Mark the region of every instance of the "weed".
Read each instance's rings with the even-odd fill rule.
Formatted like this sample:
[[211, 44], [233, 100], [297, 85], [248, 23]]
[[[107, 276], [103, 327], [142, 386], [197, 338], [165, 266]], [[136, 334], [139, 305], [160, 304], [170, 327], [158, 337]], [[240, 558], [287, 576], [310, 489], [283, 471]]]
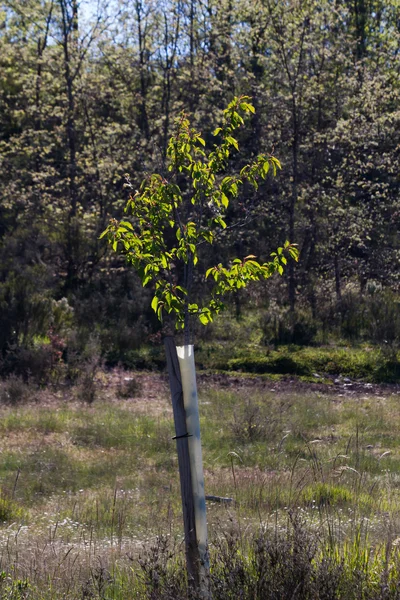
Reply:
[[145, 597], [149, 600], [184, 600], [187, 596], [187, 585], [184, 568], [181, 560], [177, 559], [177, 553], [175, 548], [171, 548], [170, 541], [167, 536], [157, 536], [155, 541], [139, 558], [139, 563], [141, 570], [141, 574], [146, 592]]
[[342, 486], [335, 485], [319, 482], [314, 485], [309, 486], [303, 490], [302, 497], [302, 501], [309, 506], [315, 506], [319, 508], [327, 506], [342, 506], [350, 503], [355, 500], [350, 490]]
[[140, 395], [142, 391], [143, 387], [140, 382], [137, 378], [129, 377], [124, 377], [120, 383], [118, 387], [117, 392], [118, 397], [123, 399], [134, 398]]
[[250, 442], [258, 440], [270, 440], [275, 439], [276, 427], [276, 422], [273, 417], [265, 414], [260, 405], [249, 399], [244, 405], [234, 411], [234, 420], [231, 426], [233, 435], [239, 442]]
[[30, 387], [19, 377], [13, 374], [12, 374], [4, 381], [0, 391], [0, 402], [5, 404], [9, 404], [15, 406], [23, 403], [31, 399], [32, 399], [32, 392]]
[[0, 522], [4, 523], [8, 523], [13, 520], [22, 520], [26, 513], [14, 500], [2, 491], [0, 491]]

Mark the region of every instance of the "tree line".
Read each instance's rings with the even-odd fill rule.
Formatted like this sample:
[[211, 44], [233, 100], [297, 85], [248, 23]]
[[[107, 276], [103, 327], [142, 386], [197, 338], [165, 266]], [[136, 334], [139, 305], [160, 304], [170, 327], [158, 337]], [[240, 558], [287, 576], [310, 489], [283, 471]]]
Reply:
[[[393, 343], [399, 335], [398, 272], [399, 245], [400, 11], [396, 0], [148, 0], [86, 3], [75, 0], [1, 0], [0, 7], [0, 347], [4, 369], [22, 360], [23, 353], [44, 340], [51, 349], [50, 361], [60, 352], [84, 352], [90, 334], [112, 363], [156, 334], [158, 324], [148, 305], [149, 294], [120, 258], [111, 255], [99, 237], [113, 215], [119, 218], [132, 188], [136, 190], [146, 173], [156, 172], [167, 178], [166, 155], [176, 116], [185, 111], [211, 148], [214, 140], [211, 134], [228, 102], [236, 95], [249, 95], [256, 110], [239, 136], [240, 153], [226, 170], [231, 176], [260, 153], [275, 155], [283, 165], [279, 177], [261, 182], [257, 190], [245, 186], [228, 210], [236, 225], [217, 240], [213, 252], [217, 263], [229, 255], [255, 255], [263, 260], [287, 239], [299, 245], [299, 263], [289, 262], [286, 277], [251, 299], [261, 307], [266, 342], [312, 343], [336, 332], [339, 336]], [[238, 317], [248, 297], [238, 292], [234, 304]]]

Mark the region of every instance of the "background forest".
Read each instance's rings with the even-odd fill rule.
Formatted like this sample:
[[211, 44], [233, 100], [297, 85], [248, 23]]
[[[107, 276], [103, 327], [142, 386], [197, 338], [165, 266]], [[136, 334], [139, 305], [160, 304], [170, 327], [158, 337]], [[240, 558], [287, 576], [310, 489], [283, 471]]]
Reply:
[[[72, 378], [77, 362], [97, 355], [112, 365], [140, 366], [148, 364], [139, 350], [157, 340], [159, 325], [149, 305], [150, 291], [142, 288], [138, 277], [98, 239], [111, 217], [119, 217], [129, 196], [125, 173], [135, 190], [147, 172], [166, 174], [166, 149], [176, 116], [184, 109], [209, 145], [213, 145], [211, 133], [233, 95], [250, 95], [256, 111], [240, 136], [240, 154], [233, 159], [230, 175], [261, 152], [272, 153], [283, 163], [281, 174], [262, 183], [257, 192], [246, 188], [230, 207], [230, 219], [237, 223], [213, 247], [215, 262], [226, 262], [225, 256], [253, 254], [263, 260], [287, 239], [299, 245], [300, 263], [289, 263], [285, 277], [257, 286], [251, 293], [237, 292], [230, 313], [246, 331], [256, 331], [261, 345], [313, 345], [342, 340], [378, 344], [393, 355], [400, 334], [399, 281], [400, 144], [400, 11], [397, 0], [151, 0], [87, 3], [70, 0], [1, 0], [0, 9], [0, 351], [2, 374], [29, 372], [43, 382], [63, 357]], [[198, 338], [207, 344], [219, 334], [211, 325]]]

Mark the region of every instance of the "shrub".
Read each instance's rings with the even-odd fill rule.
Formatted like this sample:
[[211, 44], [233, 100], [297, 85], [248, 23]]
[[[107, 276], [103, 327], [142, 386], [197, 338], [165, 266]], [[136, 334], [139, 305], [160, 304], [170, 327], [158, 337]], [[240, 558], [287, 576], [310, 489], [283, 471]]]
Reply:
[[142, 391], [143, 386], [142, 386], [141, 382], [134, 378], [129, 377], [125, 377], [123, 381], [121, 381], [118, 387], [117, 392], [118, 397], [125, 399], [137, 397]]
[[13, 499], [9, 497], [0, 490], [0, 522], [8, 522], [17, 519], [21, 520], [24, 516], [24, 512]]
[[282, 354], [277, 352], [275, 353], [271, 353], [265, 357], [252, 356], [228, 360], [228, 369], [235, 371], [241, 370], [245, 372], [258, 373], [290, 374], [297, 375], [308, 375], [310, 371], [309, 367], [301, 361], [294, 355]]
[[279, 307], [276, 303], [271, 303], [265, 314], [261, 318], [260, 326], [262, 331], [262, 344], [267, 345], [273, 344], [275, 345], [294, 344], [302, 346], [311, 345], [314, 343], [317, 333], [317, 323], [313, 321], [312, 316], [304, 311], [297, 311], [294, 315], [290, 315], [288, 308]]
[[[297, 516], [288, 513], [287, 526], [268, 530], [262, 530], [260, 534], [247, 541], [245, 548], [240, 535], [234, 530], [215, 540], [211, 549], [213, 569], [211, 575], [212, 597], [216, 600], [281, 600], [285, 599], [310, 600], [360, 600], [399, 600], [400, 596], [398, 588], [399, 558], [397, 552], [386, 549], [371, 551], [368, 540], [357, 536], [342, 553], [332, 539], [329, 545], [320, 540], [320, 532], [311, 532]], [[141, 558], [143, 589], [142, 597], [151, 600], [187, 600], [183, 565], [178, 561], [175, 553], [165, 541], [162, 545], [159, 540], [150, 551]]]
[[13, 374], [11, 374], [3, 383], [0, 394], [1, 403], [15, 405], [21, 404], [32, 398], [32, 394], [31, 390], [25, 382], [19, 377]]
[[231, 429], [233, 434], [240, 442], [244, 442], [260, 440], [271, 440], [275, 435], [277, 422], [269, 416], [264, 414], [260, 405], [250, 400], [244, 406], [241, 410], [235, 410], [234, 415], [234, 420], [231, 424]]

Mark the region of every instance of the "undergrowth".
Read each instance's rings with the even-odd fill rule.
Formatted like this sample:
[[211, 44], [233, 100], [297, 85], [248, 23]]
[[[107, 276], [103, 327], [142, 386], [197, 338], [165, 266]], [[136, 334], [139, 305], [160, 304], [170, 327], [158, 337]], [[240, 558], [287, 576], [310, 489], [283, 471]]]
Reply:
[[[393, 600], [398, 599], [400, 530], [400, 420], [396, 390], [355, 393], [349, 387], [325, 394], [311, 387], [308, 391], [281, 391], [273, 381], [236, 381], [227, 385], [199, 385], [206, 492], [210, 496], [228, 498], [229, 502], [207, 502], [214, 599], [316, 599]], [[97, 397], [91, 405], [65, 393], [42, 398], [35, 387], [35, 401], [1, 406], [0, 516], [0, 598], [43, 600], [96, 598], [110, 600], [186, 598], [186, 591], [179, 483], [171, 410], [166, 379], [156, 375], [102, 373]]]
[[[239, 349], [235, 343], [228, 340], [216, 341], [211, 343], [201, 342], [196, 349], [196, 361], [199, 369], [220, 372], [238, 372], [261, 375], [280, 376], [292, 376], [310, 381], [327, 380], [341, 376], [374, 383], [396, 383], [400, 381], [400, 365], [398, 352], [388, 352], [376, 346], [313, 346], [307, 347], [291, 345], [268, 348], [258, 344], [250, 344], [244, 349]], [[127, 356], [122, 362], [126, 368], [132, 368], [153, 371], [166, 367], [163, 348], [142, 348], [135, 351], [134, 359]]]
[[398, 355], [387, 355], [378, 348], [370, 347], [362, 347], [358, 348], [348, 347], [339, 348], [331, 347], [307, 347], [285, 346], [278, 349], [263, 349], [259, 347], [239, 352], [229, 346], [225, 347], [212, 346], [200, 349], [198, 361], [202, 368], [234, 372], [239, 371], [260, 374], [274, 374], [313, 377], [316, 373], [318, 377], [335, 377], [340, 376], [377, 383], [394, 383], [400, 380], [400, 364]]

